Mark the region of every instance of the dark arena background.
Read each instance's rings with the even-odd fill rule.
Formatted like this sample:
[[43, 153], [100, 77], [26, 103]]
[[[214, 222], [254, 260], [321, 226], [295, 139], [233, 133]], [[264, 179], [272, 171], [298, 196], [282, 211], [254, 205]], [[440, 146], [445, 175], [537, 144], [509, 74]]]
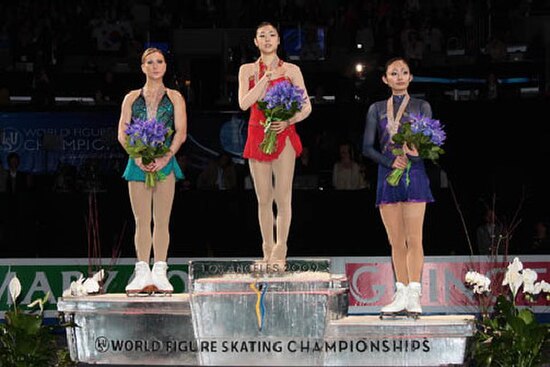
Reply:
[[[550, 195], [548, 175], [550, 151], [550, 0], [0, 0], [0, 366], [171, 365], [287, 365], [425, 366], [536, 365], [524, 361], [529, 357], [549, 367], [550, 275]], [[423, 229], [423, 258], [412, 233], [407, 239], [407, 267], [422, 260], [420, 279], [408, 275], [394, 283], [394, 260], [406, 255], [393, 256], [376, 201], [377, 164], [362, 154], [366, 115], [371, 104], [388, 99], [392, 91], [382, 81], [386, 62], [397, 55], [407, 60], [414, 78], [407, 89], [410, 96], [426, 100], [447, 134], [439, 160], [425, 164], [435, 202], [427, 204]], [[278, 243], [264, 261], [258, 214], [258, 204], [244, 153], [250, 110], [241, 111], [238, 99], [238, 75], [241, 65], [258, 60], [259, 52], [254, 43], [257, 26], [266, 20], [277, 28], [280, 40], [277, 56], [300, 67], [312, 106], [312, 114], [295, 125], [304, 149], [295, 166], [292, 194], [292, 214], [286, 259]], [[136, 261], [135, 226], [127, 182], [123, 175], [129, 156], [118, 141], [118, 128], [124, 95], [145, 85], [140, 56], [149, 46], [162, 50], [167, 64], [164, 85], [180, 92], [186, 103], [188, 137], [175, 156], [186, 178], [177, 182], [169, 225], [168, 259], [157, 246], [152, 272], [145, 261]], [[351, 179], [337, 175], [347, 147], [361, 174], [356, 187], [339, 185]], [[150, 59], [147, 80], [157, 87], [159, 59]], [[220, 185], [218, 171], [237, 178], [229, 185]], [[269, 41], [261, 44], [266, 60], [271, 56]]]
[[[293, 190], [293, 213], [288, 256], [389, 256], [390, 250], [375, 204], [376, 166], [360, 154], [366, 111], [371, 103], [389, 96], [381, 79], [383, 64], [391, 57], [399, 54], [409, 59], [414, 79], [409, 89], [411, 95], [428, 100], [447, 132], [446, 151], [437, 164], [427, 163], [436, 202], [427, 206], [424, 246], [426, 256], [468, 255], [480, 253], [475, 231], [483, 222], [487, 208], [493, 208], [505, 234], [509, 253], [550, 254], [547, 230], [550, 221], [548, 171], [550, 128], [548, 123], [550, 55], [550, 2], [543, 0], [521, 1], [396, 1], [392, 0], [338, 1], [150, 1], [19, 0], [0, 4], [0, 175], [0, 256], [6, 258], [87, 258], [93, 248], [103, 258], [134, 257], [133, 233], [134, 225], [125, 180], [121, 177], [127, 157], [115, 138], [122, 98], [129, 90], [141, 88], [145, 79], [140, 69], [140, 54], [146, 47], [155, 46], [166, 52], [168, 67], [165, 83], [181, 92], [187, 101], [188, 138], [177, 156], [188, 179], [178, 182], [171, 220], [170, 257], [255, 257], [261, 254], [255, 195], [250, 185], [247, 162], [241, 158], [249, 113], [240, 111], [237, 99], [237, 74], [240, 65], [259, 57], [252, 41], [256, 25], [266, 19], [277, 25], [281, 36], [280, 57], [300, 66], [314, 107], [310, 116], [296, 126], [310, 158], [306, 165], [298, 158]], [[353, 191], [333, 187], [332, 169], [339, 156], [339, 144], [351, 143], [354, 159], [362, 165], [366, 185]], [[225, 154], [230, 157], [238, 178], [235, 188], [219, 190], [204, 184], [200, 174]], [[8, 156], [15, 151], [20, 157], [19, 169], [27, 179], [19, 192], [7, 194]]]

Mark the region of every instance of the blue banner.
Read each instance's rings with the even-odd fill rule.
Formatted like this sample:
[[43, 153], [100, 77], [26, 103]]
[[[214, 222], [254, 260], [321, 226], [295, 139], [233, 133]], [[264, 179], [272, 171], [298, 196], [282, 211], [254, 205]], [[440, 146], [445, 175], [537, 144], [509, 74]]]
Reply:
[[[85, 112], [39, 112], [5, 113], [0, 114], [0, 163], [7, 168], [7, 155], [14, 151], [20, 156], [21, 162], [19, 169], [24, 172], [39, 174], [55, 172], [61, 165], [80, 167], [89, 160], [93, 159], [100, 164], [99, 168], [105, 171], [114, 171], [122, 173], [127, 156], [117, 140], [117, 132], [119, 115], [117, 111], [89, 111]], [[247, 131], [247, 124], [242, 113], [236, 112], [214, 112], [188, 116], [188, 140], [183, 148], [194, 157], [195, 162], [204, 167], [209, 159], [218, 156], [221, 151], [225, 151], [237, 158], [241, 158]]]
[[118, 113], [111, 111], [105, 112], [97, 111], [87, 112], [42, 112], [4, 113], [0, 114], [0, 159], [4, 167], [7, 167], [6, 157], [9, 153], [16, 152], [21, 158], [20, 171], [35, 173], [45, 173], [55, 171], [60, 164], [67, 164], [79, 167], [89, 159], [98, 159], [105, 164], [112, 163], [126, 156], [117, 139]]

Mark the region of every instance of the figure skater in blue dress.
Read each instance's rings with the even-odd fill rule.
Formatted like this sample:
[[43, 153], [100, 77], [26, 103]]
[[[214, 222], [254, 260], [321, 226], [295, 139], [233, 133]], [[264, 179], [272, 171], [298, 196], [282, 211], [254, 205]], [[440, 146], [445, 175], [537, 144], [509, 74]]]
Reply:
[[[431, 118], [432, 114], [430, 104], [423, 100], [410, 97], [408, 93], [409, 84], [413, 78], [406, 60], [400, 57], [387, 61], [382, 81], [391, 89], [391, 96], [386, 100], [373, 103], [368, 110], [363, 140], [363, 154], [378, 164], [376, 205], [379, 209], [392, 251], [392, 263], [396, 281], [395, 286], [396, 290], [392, 302], [382, 308], [380, 316], [402, 314], [417, 317], [423, 312], [420, 304], [421, 290], [421, 279], [424, 260], [423, 247], [423, 225], [426, 203], [434, 201], [423, 161], [415, 147], [406, 145], [402, 147], [405, 154], [395, 156], [392, 152], [392, 148], [396, 147], [392, 140], [393, 135], [397, 132], [401, 122], [407, 121], [408, 114], [419, 114]], [[404, 176], [396, 187], [391, 185], [385, 180], [394, 168], [406, 169], [408, 162], [412, 163], [408, 174], [410, 178], [409, 184]], [[378, 150], [374, 145], [378, 136]]]

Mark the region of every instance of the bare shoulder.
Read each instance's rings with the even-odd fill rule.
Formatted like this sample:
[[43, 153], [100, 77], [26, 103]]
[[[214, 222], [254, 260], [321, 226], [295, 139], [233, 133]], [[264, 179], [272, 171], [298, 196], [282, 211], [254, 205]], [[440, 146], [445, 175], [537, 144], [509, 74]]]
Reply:
[[184, 101], [184, 97], [183, 96], [178, 90], [167, 88], [167, 92], [168, 96], [172, 102], [182, 102]]
[[132, 90], [127, 93], [126, 94], [122, 102], [122, 106], [130, 106], [139, 96], [141, 92], [141, 89], [134, 89], [136, 90]]
[[139, 89], [137, 90], [132, 90], [126, 94], [124, 98], [123, 103], [133, 103], [139, 96], [141, 92], [141, 90]]
[[288, 62], [285, 61], [283, 65], [288, 71], [295, 72], [301, 72], [300, 69], [300, 67], [298, 65]]
[[254, 63], [244, 63], [246, 64], [242, 64], [239, 69], [239, 73], [244, 73], [248, 74], [253, 73], [255, 65]]

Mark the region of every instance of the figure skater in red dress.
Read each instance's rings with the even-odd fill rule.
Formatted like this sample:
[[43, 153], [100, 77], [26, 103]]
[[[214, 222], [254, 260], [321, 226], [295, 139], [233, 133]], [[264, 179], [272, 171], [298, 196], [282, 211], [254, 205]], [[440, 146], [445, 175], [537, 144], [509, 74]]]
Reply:
[[[263, 261], [275, 270], [283, 270], [286, 261], [288, 237], [292, 212], [291, 205], [293, 176], [296, 157], [301, 154], [302, 146], [295, 124], [307, 118], [311, 111], [311, 106], [301, 71], [297, 65], [283, 61], [277, 55], [277, 49], [280, 43], [279, 31], [269, 22], [263, 22], [257, 27], [254, 42], [260, 53], [258, 60], [252, 63], [243, 64], [239, 71], [239, 106], [244, 111], [250, 109], [247, 141], [245, 145], [243, 156], [248, 159], [252, 179], [258, 203], [258, 218], [262, 237]], [[284, 121], [273, 121], [271, 129], [277, 133], [277, 150], [271, 154], [262, 153], [259, 146], [264, 137], [264, 128], [260, 123], [265, 120], [265, 116], [258, 106], [257, 101], [263, 98], [270, 87], [283, 80], [288, 80], [305, 91], [306, 100], [301, 110], [291, 119]], [[273, 201], [276, 205], [276, 217], [273, 208]], [[276, 230], [274, 234], [274, 222]]]

